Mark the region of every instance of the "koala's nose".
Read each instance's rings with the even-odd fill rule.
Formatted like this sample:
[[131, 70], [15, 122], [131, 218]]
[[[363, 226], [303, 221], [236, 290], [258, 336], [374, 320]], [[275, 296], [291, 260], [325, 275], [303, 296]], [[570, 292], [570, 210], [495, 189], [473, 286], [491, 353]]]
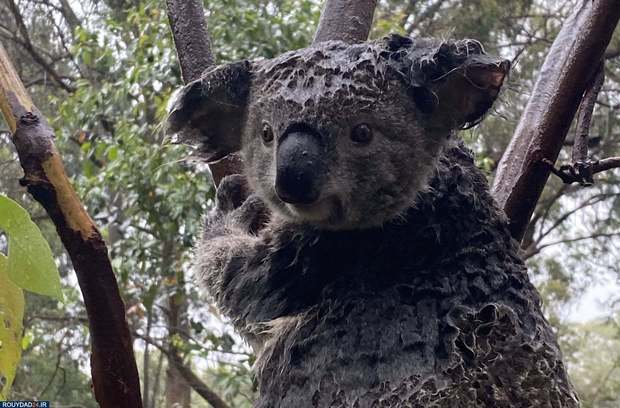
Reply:
[[321, 142], [319, 135], [312, 132], [299, 131], [285, 134], [279, 144], [277, 152], [275, 189], [278, 196], [282, 201], [293, 204], [310, 204], [316, 201], [320, 195], [325, 176], [325, 159]]

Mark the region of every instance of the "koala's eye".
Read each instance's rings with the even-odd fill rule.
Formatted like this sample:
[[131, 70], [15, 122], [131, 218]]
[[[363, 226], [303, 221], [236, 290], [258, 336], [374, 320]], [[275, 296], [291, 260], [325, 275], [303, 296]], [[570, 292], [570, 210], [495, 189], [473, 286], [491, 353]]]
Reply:
[[365, 124], [359, 124], [353, 128], [350, 136], [352, 141], [359, 144], [367, 144], [373, 139], [373, 134], [372, 130], [369, 125]]
[[263, 123], [262, 131], [261, 136], [264, 143], [267, 144], [271, 143], [273, 141], [274, 137], [273, 131], [271, 127], [268, 123]]

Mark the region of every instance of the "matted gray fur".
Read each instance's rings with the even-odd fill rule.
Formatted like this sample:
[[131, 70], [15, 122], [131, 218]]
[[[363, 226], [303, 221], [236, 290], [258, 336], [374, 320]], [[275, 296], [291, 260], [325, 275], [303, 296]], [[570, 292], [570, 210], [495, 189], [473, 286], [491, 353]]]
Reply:
[[[207, 218], [203, 236], [196, 249], [196, 267], [212, 299], [257, 352], [258, 407], [578, 407], [578, 401], [570, 383], [553, 332], [540, 311], [540, 300], [506, 226], [506, 220], [489, 195], [486, 177], [475, 167], [471, 153], [452, 137], [455, 129], [476, 124], [493, 104], [508, 70], [508, 62], [485, 55], [481, 45], [473, 40], [446, 42], [391, 36], [386, 39], [354, 45], [331, 41], [267, 60], [245, 61], [217, 67], [181, 90], [171, 108], [169, 128], [181, 141], [196, 145], [199, 155], [210, 162], [240, 150], [245, 164], [244, 174], [225, 178], [217, 193], [217, 207]], [[282, 181], [292, 173], [298, 184]]]

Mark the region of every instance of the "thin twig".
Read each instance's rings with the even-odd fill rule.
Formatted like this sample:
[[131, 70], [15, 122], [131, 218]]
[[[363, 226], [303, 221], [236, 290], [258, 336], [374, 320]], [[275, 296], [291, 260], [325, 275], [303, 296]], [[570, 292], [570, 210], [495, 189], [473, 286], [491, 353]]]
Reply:
[[577, 242], [585, 240], [601, 238], [609, 238], [613, 237], [620, 236], [620, 232], [616, 232], [612, 233], [598, 233], [587, 236], [578, 237], [566, 239], [555, 241], [539, 246], [533, 249], [521, 255], [525, 260], [539, 253], [544, 249], [556, 245], [561, 244], [565, 244]]
[[18, 29], [22, 36], [25, 50], [29, 53], [33, 60], [43, 68], [61, 88], [70, 93], [75, 92], [76, 88], [66, 83], [61, 79], [61, 75], [57, 73], [53, 67], [45, 60], [45, 58], [35, 51], [35, 48], [31, 40], [22, 15], [17, 5], [14, 0], [8, 0], [8, 5], [15, 19]]
[[577, 116], [577, 130], [572, 151], [572, 160], [574, 164], [587, 162], [588, 148], [588, 142], [594, 109], [598, 95], [603, 85], [605, 76], [604, 63], [601, 61], [592, 81], [589, 84], [580, 105]]
[[558, 177], [566, 184], [579, 183], [586, 186], [591, 185], [593, 181], [592, 176], [595, 174], [616, 168], [620, 168], [620, 157], [613, 157], [594, 161], [587, 161], [579, 166], [572, 164], [561, 165], [558, 169], [551, 160], [546, 159], [542, 159], [542, 161], [545, 165], [549, 166], [549, 170]]

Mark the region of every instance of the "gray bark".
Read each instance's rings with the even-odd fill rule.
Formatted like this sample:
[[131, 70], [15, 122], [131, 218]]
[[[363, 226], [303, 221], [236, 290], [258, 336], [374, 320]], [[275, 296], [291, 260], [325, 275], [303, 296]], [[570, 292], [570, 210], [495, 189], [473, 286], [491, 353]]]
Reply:
[[353, 43], [365, 41], [368, 37], [372, 23], [377, 0], [327, 0], [323, 8], [318, 28], [314, 38], [313, 43], [317, 43], [330, 40], [339, 40], [349, 43]]

